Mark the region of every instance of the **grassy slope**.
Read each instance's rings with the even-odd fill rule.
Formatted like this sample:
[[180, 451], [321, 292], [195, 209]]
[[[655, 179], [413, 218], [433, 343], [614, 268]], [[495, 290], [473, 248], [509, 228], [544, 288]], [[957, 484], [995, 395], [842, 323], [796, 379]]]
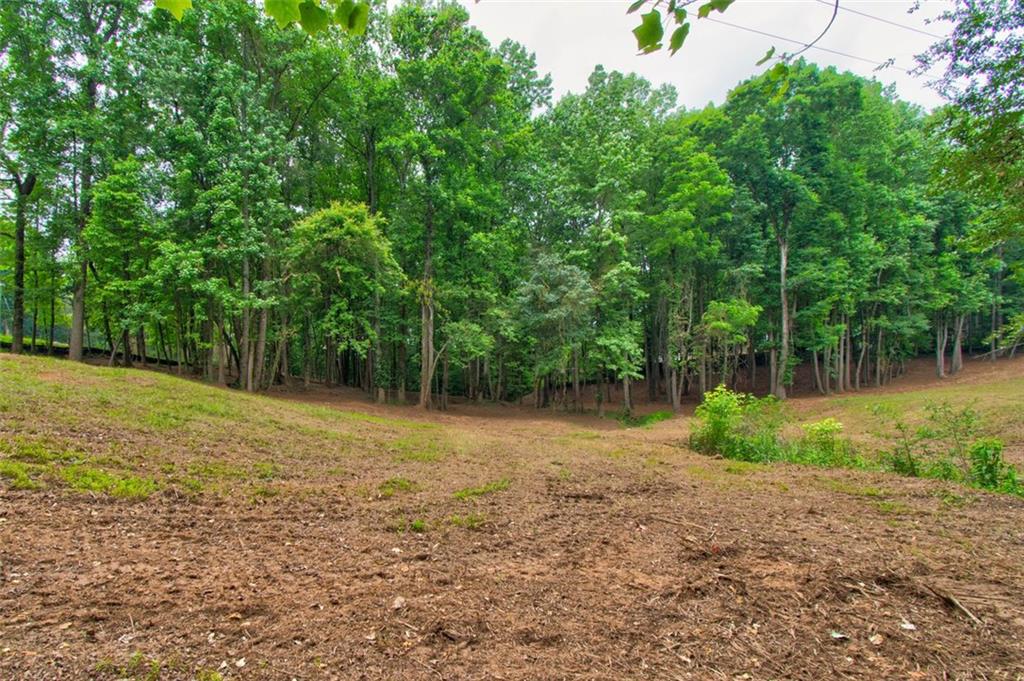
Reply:
[[[844, 432], [861, 449], [870, 454], [885, 448], [893, 432], [890, 415], [895, 415], [914, 426], [925, 422], [927, 405], [947, 403], [955, 408], [971, 407], [980, 414], [983, 434], [1000, 438], [1006, 443], [1006, 457], [1018, 465], [1024, 463], [1024, 376], [1007, 372], [987, 380], [920, 387], [894, 392], [866, 391], [862, 393], [824, 398], [802, 398], [791, 403], [790, 412], [797, 423], [806, 423], [829, 417], [835, 418], [844, 424]], [[1019, 361], [1014, 367], [1024, 369]]]
[[0, 474], [21, 488], [63, 485], [121, 496], [145, 496], [159, 488], [186, 493], [242, 488], [257, 495], [273, 494], [296, 474], [327, 483], [344, 468], [346, 459], [359, 454], [389, 452], [398, 458], [430, 459], [449, 446], [438, 428], [430, 423], [357, 413], [233, 392], [159, 373], [85, 366], [58, 360], [0, 355], [0, 422], [6, 435], [0, 443]]
[[[415, 419], [417, 412], [397, 409], [374, 414], [228, 391], [166, 374], [79, 365], [62, 360], [0, 355], [0, 420], [5, 436], [0, 442], [0, 475], [16, 488], [62, 486], [126, 497], [144, 497], [160, 489], [185, 494], [239, 490], [258, 496], [270, 496], [297, 486], [305, 490], [336, 486], [352, 457], [388, 457], [389, 463], [428, 462], [477, 449], [484, 443], [515, 449], [516, 443], [502, 442], [504, 432], [483, 432], [458, 423], [447, 425]], [[1024, 376], [1004, 376], [982, 382], [927, 387], [904, 391], [794, 400], [788, 408], [794, 432], [798, 425], [831, 416], [843, 422], [846, 434], [867, 454], [884, 449], [891, 427], [875, 411], [880, 407], [913, 422], [922, 420], [927, 404], [945, 401], [956, 406], [971, 406], [981, 413], [985, 432], [1005, 439], [1008, 458], [1020, 465], [1024, 433]], [[612, 456], [653, 443], [676, 443], [686, 437], [687, 419], [675, 419], [634, 437], [608, 438], [596, 432], [552, 425], [549, 432], [537, 432], [562, 448], [583, 448]]]

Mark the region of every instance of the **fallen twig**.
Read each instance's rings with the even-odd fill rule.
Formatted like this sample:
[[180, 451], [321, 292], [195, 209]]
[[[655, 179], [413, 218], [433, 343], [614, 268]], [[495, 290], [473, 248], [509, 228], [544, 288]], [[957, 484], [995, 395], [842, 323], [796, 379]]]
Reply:
[[925, 587], [946, 604], [961, 612], [968, 617], [971, 621], [980, 626], [983, 626], [983, 622], [968, 609], [951, 593], [942, 591], [928, 583], [922, 583]]

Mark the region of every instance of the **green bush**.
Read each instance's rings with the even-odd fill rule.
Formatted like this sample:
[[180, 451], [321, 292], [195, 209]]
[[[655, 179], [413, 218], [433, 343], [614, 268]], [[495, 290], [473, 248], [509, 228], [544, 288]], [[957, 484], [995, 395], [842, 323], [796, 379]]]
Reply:
[[696, 411], [698, 426], [691, 436], [691, 446], [699, 452], [752, 462], [766, 462], [780, 459], [781, 450], [778, 432], [782, 424], [782, 414], [778, 401], [771, 397], [758, 399], [751, 395], [731, 391], [723, 385], [719, 386], [704, 395], [704, 400]]
[[946, 402], [926, 406], [926, 422], [915, 429], [898, 418], [893, 418], [894, 442], [891, 450], [882, 455], [883, 465], [893, 471], [906, 476], [938, 479], [965, 483], [976, 487], [1024, 495], [1024, 490], [1017, 481], [1017, 470], [1002, 459], [1003, 442], [995, 438], [975, 438], [980, 430], [981, 420], [979, 414], [970, 407], [955, 409]]
[[970, 461], [970, 479], [972, 483], [979, 487], [987, 489], [1019, 494], [1023, 492], [1018, 482], [1016, 469], [1004, 461], [1002, 456], [1003, 444], [998, 438], [983, 438], [974, 442], [971, 446], [968, 453]]
[[795, 463], [831, 467], [864, 468], [869, 466], [868, 462], [857, 455], [851, 443], [842, 437], [843, 425], [834, 418], [829, 417], [820, 421], [803, 425], [804, 437], [791, 447], [791, 452], [787, 458]]

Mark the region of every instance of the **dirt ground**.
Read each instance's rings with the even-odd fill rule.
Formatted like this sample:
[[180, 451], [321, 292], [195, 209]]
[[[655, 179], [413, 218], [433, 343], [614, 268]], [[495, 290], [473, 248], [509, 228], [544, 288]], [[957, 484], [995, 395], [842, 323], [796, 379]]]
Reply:
[[[88, 448], [115, 441], [138, 469], [153, 470], [130, 452], [153, 453], [165, 471], [208, 460], [243, 467], [269, 458], [277, 470], [267, 489], [241, 477], [190, 495], [170, 483], [145, 500], [133, 501], [50, 486], [34, 490], [0, 489], [0, 679], [828, 679], [1022, 679], [1024, 671], [1024, 499], [878, 473], [744, 464], [701, 457], [685, 449], [686, 417], [635, 430], [590, 417], [462, 405], [450, 413], [423, 416], [410, 409], [369, 405], [355, 392], [321, 390], [245, 400], [252, 420], [280, 418], [274, 434], [253, 433], [243, 419], [213, 439], [61, 415], [48, 403], [29, 404], [27, 413], [0, 410], [0, 438], [52, 436]], [[94, 379], [87, 373], [68, 374], [53, 360], [54, 376], [33, 375], [61, 386]], [[236, 394], [204, 387], [204, 400], [233, 400]], [[311, 420], [334, 415], [341, 425], [327, 433]], [[144, 382], [146, 372], [120, 372], [115, 380]], [[977, 375], [964, 384], [985, 385]]]

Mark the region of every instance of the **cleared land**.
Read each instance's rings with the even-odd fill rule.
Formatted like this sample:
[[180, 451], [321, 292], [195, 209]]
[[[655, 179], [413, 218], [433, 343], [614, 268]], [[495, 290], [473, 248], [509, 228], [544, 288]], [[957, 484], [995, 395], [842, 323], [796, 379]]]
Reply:
[[[714, 460], [691, 453], [685, 446], [689, 417], [631, 429], [612, 421], [511, 408], [460, 407], [452, 413], [424, 415], [408, 408], [374, 406], [345, 391], [250, 397], [157, 373], [88, 367], [61, 361], [2, 355], [0, 373], [0, 678], [275, 679], [392, 679], [1019, 678], [1024, 671], [1024, 499], [889, 474]], [[789, 408], [798, 421], [836, 416], [863, 449], [880, 447], [885, 435], [870, 407], [886, 400], [914, 418], [931, 399], [975, 404], [990, 431], [1006, 438], [1008, 458], [1020, 464], [1024, 427], [1024, 363], [971, 364], [963, 376], [943, 385], [915, 375], [885, 391], [794, 400]]]

